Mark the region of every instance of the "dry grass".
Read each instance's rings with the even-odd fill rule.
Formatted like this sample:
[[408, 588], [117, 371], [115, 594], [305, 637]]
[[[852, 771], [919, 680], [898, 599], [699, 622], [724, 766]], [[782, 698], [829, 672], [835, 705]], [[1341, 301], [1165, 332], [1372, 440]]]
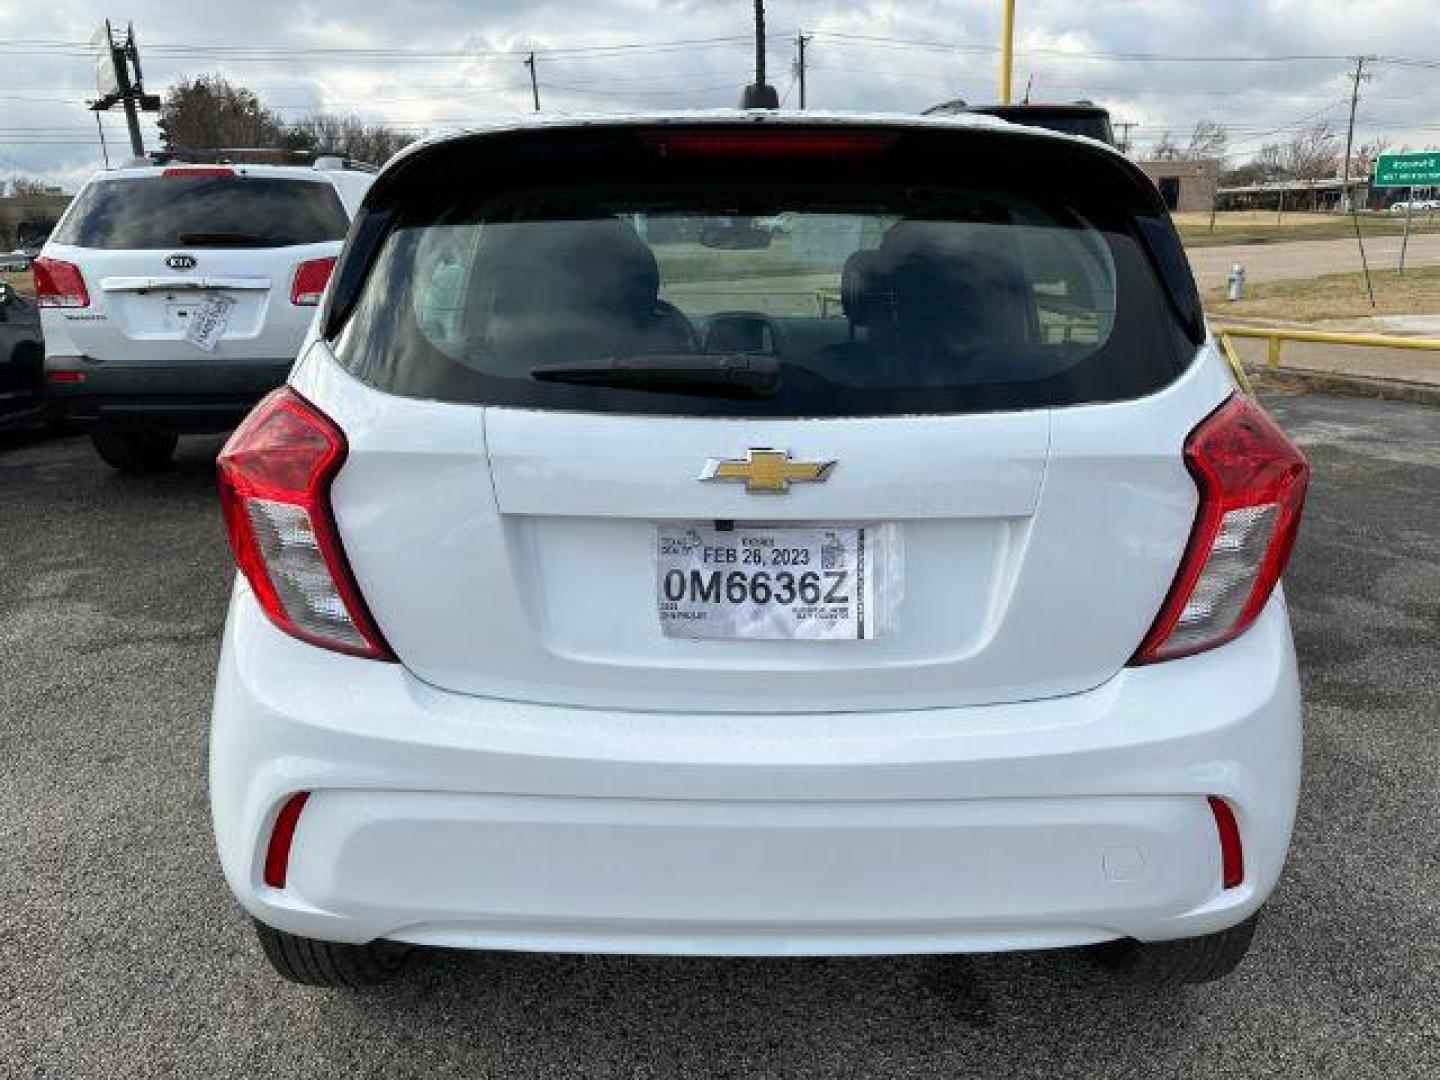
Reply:
[[[1213, 233], [1210, 227], [1210, 214], [1203, 212], [1180, 213], [1173, 216], [1186, 246], [1197, 247], [1260, 243], [1278, 243], [1297, 240], [1346, 238], [1354, 236], [1354, 227], [1348, 215], [1289, 211], [1279, 218], [1274, 210], [1221, 211], [1216, 214]], [[1400, 235], [1404, 229], [1403, 215], [1363, 214], [1359, 218], [1362, 236]], [[1411, 224], [1413, 233], [1440, 231], [1440, 214], [1427, 212], [1415, 216]]]
[[1306, 322], [1379, 315], [1407, 315], [1440, 313], [1440, 265], [1408, 269], [1402, 278], [1393, 270], [1371, 271], [1377, 306], [1371, 307], [1362, 272], [1321, 275], [1313, 278], [1248, 284], [1246, 299], [1232, 303], [1226, 301], [1224, 287], [1212, 289], [1205, 296], [1206, 310], [1214, 317], [1236, 316]]
[[17, 292], [29, 296], [34, 294], [34, 284], [32, 275], [29, 271], [21, 273], [14, 273], [0, 272], [0, 283], [10, 284]]

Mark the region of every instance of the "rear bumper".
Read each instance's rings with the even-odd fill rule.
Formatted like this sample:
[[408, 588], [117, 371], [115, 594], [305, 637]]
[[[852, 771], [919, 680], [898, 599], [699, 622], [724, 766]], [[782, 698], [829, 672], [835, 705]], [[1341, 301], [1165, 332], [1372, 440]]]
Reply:
[[[222, 867], [240, 903], [262, 922], [306, 936], [351, 942], [382, 938], [459, 947], [661, 953], [812, 954], [983, 951], [1081, 944], [1125, 936], [1154, 940], [1204, 934], [1238, 922], [1257, 909], [1276, 883], [1288, 844], [1299, 784], [1299, 696], [1288, 624], [1280, 597], [1243, 638], [1209, 654], [1125, 672], [1088, 693], [1021, 704], [889, 713], [737, 715], [635, 713], [528, 705], [449, 694], [417, 681], [401, 667], [328, 654], [276, 632], [241, 585], [231, 606], [216, 692], [211, 749], [212, 808]], [[296, 830], [286, 889], [265, 886], [262, 870], [271, 824], [281, 803], [296, 791], [312, 791]], [[1205, 795], [1227, 798], [1239, 819], [1245, 853], [1245, 883], [1222, 890], [1216, 829]]]
[[284, 382], [294, 360], [211, 361], [201, 358], [192, 363], [150, 366], [112, 365], [84, 356], [48, 356], [44, 363], [48, 394], [63, 407], [66, 418], [81, 422], [120, 422], [153, 423], [184, 431], [220, 431], [234, 425], [268, 392]]

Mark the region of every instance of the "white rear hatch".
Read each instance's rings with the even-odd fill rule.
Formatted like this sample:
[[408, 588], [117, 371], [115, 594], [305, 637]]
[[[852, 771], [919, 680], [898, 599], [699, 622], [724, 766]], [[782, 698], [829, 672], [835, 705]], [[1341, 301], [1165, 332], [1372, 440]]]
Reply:
[[[374, 232], [348, 252], [325, 331], [291, 381], [344, 431], [349, 453], [331, 492], [341, 540], [370, 613], [399, 660], [427, 682], [450, 691], [577, 705], [727, 711], [841, 711], [1019, 700], [1077, 692], [1103, 682], [1128, 661], [1166, 596], [1195, 517], [1196, 495], [1179, 452], [1185, 436], [1230, 390], [1212, 368], [1190, 365], [1201, 331], [1162, 282], [1164, 223], [1153, 193], [1130, 167], [1084, 145], [1005, 131], [780, 128], [774, 144], [735, 129], [655, 132], [623, 128], [474, 137], [415, 154], [366, 200]], [[761, 491], [787, 465], [786, 490]]]
[[90, 302], [82, 308], [46, 308], [46, 334], [50, 355], [86, 355], [116, 366], [291, 359], [313, 316], [318, 295], [297, 296], [297, 274], [323, 283], [349, 223], [335, 187], [323, 173], [297, 168], [237, 165], [130, 169], [97, 177], [76, 199], [43, 255], [79, 269]]

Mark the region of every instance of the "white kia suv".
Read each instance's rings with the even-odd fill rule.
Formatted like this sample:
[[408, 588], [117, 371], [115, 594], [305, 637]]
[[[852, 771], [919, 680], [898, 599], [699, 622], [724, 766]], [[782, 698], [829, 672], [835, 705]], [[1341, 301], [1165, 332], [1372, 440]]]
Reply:
[[45, 383], [71, 420], [88, 425], [95, 448], [108, 465], [127, 471], [150, 471], [168, 464], [181, 432], [223, 431], [233, 426], [260, 398], [283, 382], [309, 327], [350, 221], [375, 171], [337, 157], [320, 157], [310, 165], [162, 163], [97, 172], [68, 208], [33, 267], [45, 346]]
[[1300, 698], [1281, 576], [1297, 531], [1309, 468], [1209, 341], [1186, 258], [1154, 187], [1134, 165], [1102, 144], [984, 118], [730, 113], [531, 123], [432, 140], [393, 159], [368, 193], [297, 367], [233, 434], [218, 463], [225, 519], [238, 566], [213, 704], [212, 809], [223, 871], [278, 971], [302, 983], [355, 985], [390, 975], [412, 947], [750, 955], [940, 953], [1086, 946], [1109, 968], [1171, 980], [1213, 979], [1238, 964], [1286, 856], [1300, 777]]

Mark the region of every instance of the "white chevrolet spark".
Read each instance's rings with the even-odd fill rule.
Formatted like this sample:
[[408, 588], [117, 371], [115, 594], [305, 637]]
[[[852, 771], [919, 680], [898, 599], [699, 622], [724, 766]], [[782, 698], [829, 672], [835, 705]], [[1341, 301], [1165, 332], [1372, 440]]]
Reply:
[[1285, 859], [1300, 781], [1300, 700], [1281, 576], [1297, 532], [1309, 467], [1209, 342], [1187, 262], [1155, 189], [1134, 166], [1101, 144], [992, 120], [734, 113], [537, 123], [422, 143], [391, 162], [366, 197], [298, 366], [232, 437], [218, 463], [225, 519], [239, 567], [216, 685], [211, 763], [213, 814], [223, 870], [276, 969], [301, 983], [355, 985], [391, 975], [413, 947], [749, 955], [943, 953], [1087, 946], [1101, 964], [1128, 975], [1190, 982], [1224, 975], [1240, 961]]

